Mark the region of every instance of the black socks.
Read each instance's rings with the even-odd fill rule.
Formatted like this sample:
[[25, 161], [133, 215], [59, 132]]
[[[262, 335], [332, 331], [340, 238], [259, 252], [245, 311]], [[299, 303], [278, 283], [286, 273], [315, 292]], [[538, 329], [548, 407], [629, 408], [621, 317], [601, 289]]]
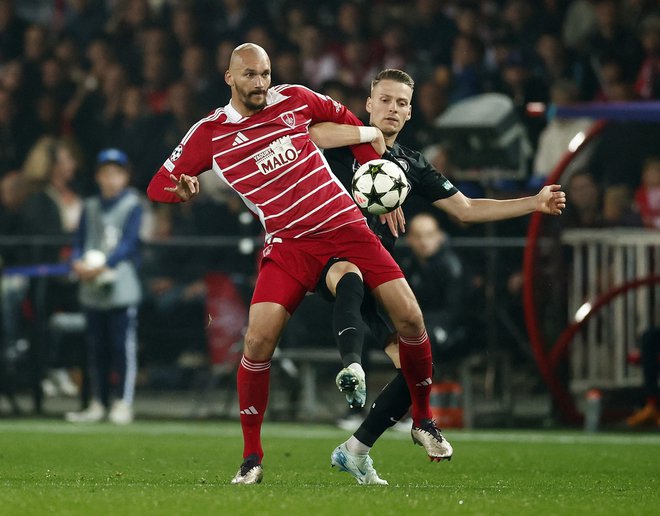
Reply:
[[373, 446], [376, 441], [386, 430], [392, 426], [406, 414], [410, 407], [411, 401], [409, 390], [401, 370], [397, 370], [397, 374], [384, 388], [379, 394], [372, 406], [366, 418], [362, 424], [354, 434], [355, 438], [369, 447]]
[[361, 358], [365, 332], [361, 314], [361, 306], [364, 295], [364, 288], [362, 280], [358, 274], [350, 272], [344, 275], [337, 284], [333, 315], [333, 325], [334, 337], [341, 356], [343, 368], [354, 362], [361, 363]]

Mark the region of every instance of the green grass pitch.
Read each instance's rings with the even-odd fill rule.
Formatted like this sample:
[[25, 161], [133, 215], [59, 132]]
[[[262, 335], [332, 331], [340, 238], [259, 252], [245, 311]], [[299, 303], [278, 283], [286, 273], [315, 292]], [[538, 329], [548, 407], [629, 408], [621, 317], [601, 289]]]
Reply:
[[389, 431], [371, 452], [379, 474], [390, 482], [389, 486], [358, 486], [350, 476], [329, 467], [329, 454], [348, 434], [328, 426], [268, 423], [262, 429], [265, 447], [264, 483], [252, 486], [236, 486], [229, 483], [241, 460], [242, 441], [238, 422], [141, 422], [122, 428], [106, 425], [74, 426], [54, 420], [0, 420], [0, 515], [81, 514], [139, 515], [143, 514], [286, 515], [413, 515], [420, 514], [501, 515], [660, 514], [660, 434], [584, 434], [580, 432], [522, 431], [445, 431], [456, 452], [451, 462], [430, 463], [421, 448], [412, 445], [409, 436]]

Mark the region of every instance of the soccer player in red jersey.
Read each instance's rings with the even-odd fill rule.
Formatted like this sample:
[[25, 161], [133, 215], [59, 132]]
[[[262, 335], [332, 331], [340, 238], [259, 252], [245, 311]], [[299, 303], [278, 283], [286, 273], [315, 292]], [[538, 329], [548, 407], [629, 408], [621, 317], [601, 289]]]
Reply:
[[[344, 256], [361, 270], [364, 282], [391, 317], [399, 336], [399, 351], [402, 371], [411, 394], [413, 422], [420, 426], [433, 425], [429, 404], [432, 370], [430, 345], [419, 306], [399, 267], [367, 225], [363, 216], [346, 190], [332, 174], [326, 160], [310, 138], [308, 129], [311, 124], [324, 121], [361, 125], [358, 119], [339, 103], [301, 86], [283, 85], [270, 88], [271, 72], [269, 56], [261, 47], [247, 42], [233, 51], [225, 79], [231, 90], [231, 102], [194, 124], [150, 182], [147, 191], [150, 200], [164, 202], [187, 201], [199, 192], [198, 174], [210, 169], [239, 194], [249, 208], [258, 216], [266, 231], [266, 241], [250, 308], [243, 355], [237, 372], [237, 384], [244, 444], [243, 461], [232, 483], [253, 485], [263, 478], [261, 428], [268, 399], [271, 358], [285, 324], [306, 293], [314, 290], [326, 262], [333, 256]], [[352, 151], [360, 163], [379, 157], [370, 145], [357, 145]], [[376, 139], [380, 133], [374, 128], [359, 128], [360, 141], [365, 143]]]

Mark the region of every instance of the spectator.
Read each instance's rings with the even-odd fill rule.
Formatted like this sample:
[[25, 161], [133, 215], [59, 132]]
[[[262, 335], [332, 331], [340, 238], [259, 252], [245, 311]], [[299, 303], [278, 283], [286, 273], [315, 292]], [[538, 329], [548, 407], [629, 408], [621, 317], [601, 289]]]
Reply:
[[583, 94], [587, 99], [593, 98], [599, 81], [600, 71], [597, 66], [605, 57], [614, 58], [622, 64], [623, 78], [624, 82], [632, 82], [639, 68], [641, 61], [642, 52], [640, 46], [633, 33], [623, 25], [619, 0], [594, 0], [597, 25], [596, 30], [587, 40], [581, 56], [585, 79], [581, 86]]
[[336, 17], [336, 30], [334, 33], [334, 44], [338, 46], [343, 46], [344, 42], [355, 39], [362, 39], [368, 37], [368, 30], [364, 7], [358, 2], [354, 0], [342, 0], [339, 5]]
[[398, 21], [394, 21], [387, 24], [382, 30], [380, 36], [380, 68], [385, 69], [389, 68], [400, 69], [405, 69], [410, 61], [411, 53], [408, 38], [408, 32], [405, 26]]
[[[71, 249], [65, 237], [71, 237], [77, 228], [82, 206], [81, 200], [73, 186], [78, 164], [74, 147], [71, 142], [45, 138], [35, 151], [44, 155], [33, 154], [35, 161], [42, 161], [45, 174], [42, 182], [39, 174], [43, 173], [36, 167], [34, 172], [26, 168], [23, 173], [26, 180], [31, 181], [33, 188], [39, 188], [28, 197], [21, 210], [18, 233], [27, 236], [50, 236], [61, 241], [44, 245], [31, 243], [23, 249], [21, 260], [22, 264], [56, 264], [68, 261]], [[36, 410], [41, 411], [41, 394], [51, 395], [56, 394], [58, 389], [72, 396], [76, 391], [65, 370], [64, 358], [56, 345], [51, 345], [53, 340], [49, 324], [50, 316], [61, 311], [74, 311], [77, 307], [74, 284], [65, 276], [37, 277], [31, 279], [28, 296], [34, 319], [30, 324], [31, 342], [31, 379], [34, 391]], [[43, 366], [49, 370], [44, 374]]]
[[597, 23], [593, 0], [574, 0], [568, 5], [566, 14], [564, 18], [562, 30], [562, 40], [567, 48], [576, 51], [582, 50], [586, 44], [587, 39], [596, 31]]
[[564, 47], [558, 35], [554, 33], [546, 32], [539, 37], [534, 48], [540, 61], [540, 68], [539, 73], [543, 80], [546, 86], [551, 88], [555, 81], [562, 79], [574, 80], [577, 74], [574, 58]]
[[52, 95], [59, 105], [64, 105], [70, 100], [74, 93], [76, 85], [65, 72], [63, 65], [56, 57], [49, 57], [41, 60], [40, 73], [41, 90]]
[[[533, 178], [537, 183], [545, 180], [562, 158], [569, 150], [569, 146], [578, 133], [586, 134], [592, 123], [592, 119], [582, 118], [566, 118], [554, 116], [541, 132], [534, 161]], [[574, 82], [568, 79], [559, 79], [553, 83], [550, 94], [552, 105], [559, 107], [569, 105], [578, 100], [578, 89]]]
[[215, 106], [217, 106], [217, 94], [212, 88], [212, 79], [210, 61], [207, 51], [202, 45], [192, 45], [184, 48], [181, 58], [182, 79], [191, 89], [195, 98], [196, 110], [200, 113], [207, 113]]
[[103, 143], [104, 146], [111, 146], [123, 149], [128, 155], [133, 166], [132, 184], [142, 192], [146, 186], [143, 176], [157, 164], [159, 160], [155, 158], [149, 136], [154, 132], [156, 125], [156, 118], [151, 114], [145, 101], [143, 93], [140, 87], [135, 85], [129, 85], [123, 91], [119, 106], [119, 110], [112, 123], [107, 129]]
[[660, 15], [652, 15], [645, 18], [640, 27], [640, 37], [644, 52], [644, 59], [637, 75], [635, 86], [635, 91], [640, 98], [645, 100], [660, 99]]
[[201, 38], [204, 33], [201, 29], [200, 22], [192, 8], [180, 5], [173, 10], [171, 17], [171, 29], [180, 52], [189, 47], [205, 44]]
[[483, 92], [484, 88], [484, 75], [483, 71], [484, 47], [482, 42], [477, 37], [460, 34], [453, 41], [452, 52], [451, 79], [450, 83], [449, 102], [454, 103], [466, 98]]
[[33, 140], [32, 130], [25, 124], [25, 120], [18, 117], [17, 108], [11, 94], [4, 89], [0, 89], [0, 175], [10, 170], [16, 169], [20, 167]]
[[302, 62], [300, 58], [300, 53], [297, 48], [286, 48], [279, 51], [274, 59], [274, 81], [281, 84], [287, 84], [298, 83], [302, 75]]
[[628, 185], [622, 184], [614, 184], [606, 187], [603, 197], [603, 220], [605, 226], [614, 227], [641, 227], [643, 224], [639, 213], [635, 212], [633, 202], [633, 194], [632, 190]]
[[431, 144], [435, 141], [435, 129], [434, 124], [445, 109], [448, 101], [447, 96], [447, 91], [436, 83], [435, 81], [429, 80], [416, 85], [417, 95], [414, 101], [415, 105], [416, 114], [408, 123], [407, 130], [401, 134], [401, 144], [415, 148], [421, 148]]
[[578, 170], [568, 178], [566, 190], [567, 196], [567, 207], [562, 217], [562, 221], [565, 228], [595, 228], [602, 227], [603, 223], [602, 202], [602, 192], [596, 180], [592, 174], [586, 170]]
[[80, 47], [86, 47], [95, 35], [102, 31], [106, 20], [106, 14], [101, 3], [93, 0], [77, 0], [67, 2], [64, 17], [63, 32], [71, 36], [75, 42], [75, 46]]
[[660, 328], [656, 327], [650, 327], [641, 335], [641, 363], [643, 371], [643, 388], [646, 399], [646, 403], [644, 407], [634, 412], [626, 421], [627, 425], [634, 428], [638, 427], [647, 426], [660, 427], [660, 409], [658, 405], [658, 396], [659, 362], [658, 358], [660, 353]]
[[466, 289], [463, 267], [460, 260], [452, 248], [448, 236], [439, 226], [436, 218], [428, 213], [421, 213], [409, 220], [406, 240], [411, 252], [400, 260], [401, 267], [422, 309], [433, 348], [434, 360], [440, 363], [462, 356], [465, 351], [465, 329], [462, 324], [464, 306], [463, 299]]
[[[2, 320], [0, 338], [4, 343], [0, 348], [4, 354], [16, 343], [22, 335], [24, 321], [20, 311], [29, 285], [26, 276], [15, 275], [10, 277], [4, 276], [0, 288], [0, 307]], [[20, 210], [26, 194], [26, 189], [20, 171], [11, 171], [0, 177], [0, 235], [9, 236], [18, 236], [20, 224]], [[2, 249], [2, 257], [3, 267], [19, 265], [19, 252], [17, 248], [8, 247]], [[0, 365], [7, 357], [6, 353], [0, 360]]]
[[23, 50], [23, 35], [26, 28], [26, 24], [24, 20], [17, 16], [15, 9], [15, 2], [12, 0], [0, 0], [0, 64], [3, 64], [12, 59], [19, 57]]
[[645, 227], [656, 229], [660, 229], [660, 157], [654, 156], [647, 159], [644, 163], [642, 174], [641, 184], [637, 189], [635, 193], [635, 201], [637, 210], [641, 217]]
[[501, 73], [501, 92], [512, 98], [515, 109], [526, 128], [532, 144], [535, 146], [541, 130], [543, 129], [544, 123], [541, 119], [526, 117], [527, 104], [531, 102], [547, 102], [548, 92], [542, 80], [535, 76], [533, 72], [531, 58], [524, 51], [520, 50], [510, 54]]
[[410, 26], [415, 28], [411, 35], [413, 52], [420, 64], [422, 69], [431, 69], [438, 65], [450, 66], [451, 62], [451, 50], [457, 31], [454, 21], [442, 12], [440, 3], [434, 0], [416, 0], [414, 8], [405, 13], [410, 19]]
[[[481, 198], [486, 197], [486, 193], [481, 185], [476, 181], [464, 180], [459, 177], [459, 172], [456, 166], [451, 159], [451, 153], [449, 144], [437, 143], [423, 149], [423, 155], [431, 164], [435, 169], [439, 171], [457, 187], [462, 192], [467, 196], [471, 198]], [[447, 217], [452, 226], [461, 225], [458, 220]], [[448, 225], [443, 223], [442, 226], [449, 230]], [[406, 204], [412, 203], [414, 199], [409, 199]]]
[[163, 113], [166, 109], [168, 101], [168, 92], [173, 80], [173, 66], [168, 57], [162, 54], [151, 54], [144, 57], [142, 70], [143, 84], [143, 89], [145, 97], [152, 113], [157, 114]]
[[27, 116], [29, 105], [32, 99], [28, 99], [24, 93], [24, 68], [22, 63], [18, 58], [8, 62], [2, 66], [2, 73], [0, 73], [0, 87], [4, 90], [13, 98], [14, 110], [20, 116]]
[[137, 306], [141, 298], [141, 288], [137, 273], [140, 228], [142, 212], [140, 197], [128, 186], [130, 179], [128, 157], [122, 150], [105, 148], [98, 156], [96, 174], [100, 195], [87, 198], [77, 234], [73, 255], [73, 270], [80, 280], [79, 301], [85, 312], [91, 392], [91, 400], [85, 411], [66, 413], [66, 419], [71, 422], [96, 422], [102, 420], [110, 407], [108, 418], [114, 424], [127, 424], [133, 421], [133, 402], [137, 365], [136, 334]]
[[[168, 247], [167, 243], [173, 238], [200, 234], [198, 223], [203, 215], [199, 210], [197, 203], [187, 204], [174, 211], [168, 206], [158, 206], [155, 213], [154, 242], [159, 245], [150, 246], [144, 253], [145, 298], [141, 308], [141, 324], [140, 341], [144, 343], [143, 354], [148, 365], [156, 367], [172, 364], [183, 352], [199, 352], [206, 349], [205, 320], [205, 308], [206, 294], [204, 277], [209, 261], [193, 248], [185, 246]], [[182, 262], [190, 266], [182, 271], [179, 267]]]
[[[356, 37], [345, 42], [341, 56], [338, 76], [341, 81], [353, 88], [358, 90], [368, 88], [371, 78], [376, 74], [377, 64], [373, 60], [369, 41], [363, 37]], [[365, 96], [361, 94], [361, 102]]]
[[[523, 0], [508, 0], [503, 7], [502, 16], [505, 26], [518, 47], [522, 49], [532, 49], [540, 31], [540, 28], [533, 3]], [[548, 20], [543, 20], [546, 25]]]
[[278, 42], [276, 42], [275, 36], [267, 25], [259, 24], [252, 25], [246, 32], [245, 40], [256, 43], [268, 52], [275, 54], [278, 48]]
[[[222, 0], [219, 7], [213, 18], [215, 31], [221, 39], [233, 39], [242, 40], [249, 26], [263, 19], [263, 8], [255, 9], [255, 2], [248, 0]], [[225, 65], [230, 62], [226, 60]]]
[[328, 53], [322, 29], [312, 24], [307, 24], [299, 32], [297, 43], [300, 49], [303, 71], [304, 82], [311, 87], [315, 88], [319, 87], [328, 80], [336, 78], [339, 68], [339, 63], [335, 54], [329, 52]]

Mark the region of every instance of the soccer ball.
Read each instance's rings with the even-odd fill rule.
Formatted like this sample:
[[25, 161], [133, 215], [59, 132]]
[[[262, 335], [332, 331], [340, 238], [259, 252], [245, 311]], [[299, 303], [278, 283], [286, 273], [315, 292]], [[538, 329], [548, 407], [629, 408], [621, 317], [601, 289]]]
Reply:
[[387, 213], [399, 207], [404, 201], [410, 190], [410, 186], [402, 169], [391, 161], [383, 159], [376, 159], [363, 164], [356, 170], [352, 182], [352, 194], [358, 206], [372, 214], [379, 215]]

